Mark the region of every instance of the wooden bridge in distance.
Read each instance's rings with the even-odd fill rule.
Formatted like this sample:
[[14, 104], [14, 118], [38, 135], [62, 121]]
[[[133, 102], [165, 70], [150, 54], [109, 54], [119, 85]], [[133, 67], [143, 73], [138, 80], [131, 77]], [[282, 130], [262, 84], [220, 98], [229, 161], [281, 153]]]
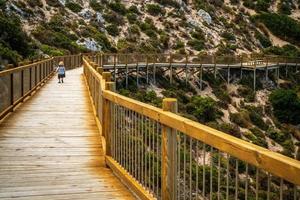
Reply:
[[[118, 66], [122, 70], [139, 67], [146, 69], [155, 63], [148, 60], [136, 64], [132, 62], [118, 63], [105, 63], [104, 54], [96, 55], [77, 55], [52, 58], [0, 72], [0, 199], [173, 199], [285, 199], [298, 200], [300, 196], [300, 162], [257, 146], [177, 115], [177, 99], [164, 99], [162, 109], [151, 106], [117, 94], [113, 77], [117, 76]], [[56, 63], [63, 59], [68, 69], [65, 84], [58, 84], [53, 76]], [[196, 63], [161, 62], [163, 67], [194, 67], [199, 67]], [[270, 65], [270, 68], [282, 66], [298, 67], [298, 63], [293, 60]], [[265, 61], [256, 60], [249, 68], [261, 68]], [[224, 68], [216, 64], [200, 65], [210, 68]], [[108, 55], [115, 59], [116, 55]], [[231, 65], [225, 64], [224, 69]]]

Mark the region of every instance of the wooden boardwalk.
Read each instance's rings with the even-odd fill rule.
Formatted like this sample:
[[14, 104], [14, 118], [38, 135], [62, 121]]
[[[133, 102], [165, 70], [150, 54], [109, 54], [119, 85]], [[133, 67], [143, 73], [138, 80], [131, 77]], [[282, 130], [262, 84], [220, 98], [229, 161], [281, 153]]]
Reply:
[[81, 68], [67, 72], [67, 77], [64, 84], [58, 84], [56, 78], [52, 78], [44, 87], [0, 124], [0, 199], [22, 199], [31, 200], [40, 199], [44, 200], [49, 199], [134, 199], [134, 198], [127, 188], [115, 177], [110, 169], [106, 168], [99, 133], [95, 121]]

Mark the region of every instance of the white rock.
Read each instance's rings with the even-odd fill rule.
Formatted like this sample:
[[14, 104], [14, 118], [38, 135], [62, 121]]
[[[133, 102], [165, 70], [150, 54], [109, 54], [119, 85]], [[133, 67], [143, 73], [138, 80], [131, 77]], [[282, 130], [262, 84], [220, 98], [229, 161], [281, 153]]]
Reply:
[[212, 19], [208, 12], [204, 11], [205, 10], [200, 9], [197, 14], [208, 24], [211, 24], [212, 23]]
[[93, 15], [93, 11], [87, 8], [85, 8], [78, 14], [81, 16], [86, 19], [91, 19]]
[[83, 38], [78, 40], [75, 42], [79, 45], [84, 46], [88, 49], [92, 51], [101, 51], [102, 47], [92, 38]]
[[62, 4], [64, 7], [66, 3], [66, 0], [59, 0], [60, 4]]
[[105, 22], [105, 21], [101, 13], [97, 12], [96, 15], [96, 19], [98, 23], [100, 23], [104, 24]]

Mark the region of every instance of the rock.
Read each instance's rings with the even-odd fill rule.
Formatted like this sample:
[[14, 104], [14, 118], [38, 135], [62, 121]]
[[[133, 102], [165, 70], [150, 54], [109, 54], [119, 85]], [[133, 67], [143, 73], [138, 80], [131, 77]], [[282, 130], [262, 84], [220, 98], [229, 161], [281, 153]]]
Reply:
[[191, 18], [193, 17], [187, 16], [187, 23], [194, 27], [198, 28], [200, 26], [199, 22], [198, 22], [195, 20]]
[[93, 15], [93, 11], [87, 8], [84, 8], [79, 14], [80, 16], [86, 19], [91, 19]]
[[97, 12], [96, 15], [96, 19], [98, 23], [104, 24], [105, 22], [105, 21], [101, 13]]
[[66, 0], [58, 0], [60, 3], [60, 5], [61, 3], [64, 7], [66, 3]]
[[204, 20], [207, 24], [211, 24], [212, 23], [212, 19], [209, 13], [201, 9], [196, 13], [203, 19], [201, 20]]
[[81, 39], [76, 41], [77, 44], [83, 46], [92, 51], [101, 51], [102, 47], [92, 38], [83, 38]]

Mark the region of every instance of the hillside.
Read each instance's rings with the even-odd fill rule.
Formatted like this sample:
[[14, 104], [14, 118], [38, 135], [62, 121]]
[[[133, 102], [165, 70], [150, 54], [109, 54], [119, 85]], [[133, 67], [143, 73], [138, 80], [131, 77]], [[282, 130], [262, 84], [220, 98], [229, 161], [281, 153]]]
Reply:
[[[1, 12], [0, 17], [2, 29], [0, 44], [0, 54], [4, 62], [15, 63], [23, 59], [35, 57], [39, 55], [59, 55], [91, 51], [118, 52], [156, 52], [197, 54], [201, 53], [216, 54], [238, 54], [258, 52], [299, 56], [299, 51], [293, 45], [299, 46], [300, 25], [299, 20], [299, 1], [291, 0], [282, 0], [278, 1], [270, 0], [249, 1], [221, 0], [194, 0], [189, 2], [181, 0], [149, 0], [141, 2], [137, 0], [112, 1], [106, 0], [92, 0], [88, 1], [78, 0], [0, 0]], [[17, 39], [19, 44], [22, 39], [24, 45], [15, 45]]]

